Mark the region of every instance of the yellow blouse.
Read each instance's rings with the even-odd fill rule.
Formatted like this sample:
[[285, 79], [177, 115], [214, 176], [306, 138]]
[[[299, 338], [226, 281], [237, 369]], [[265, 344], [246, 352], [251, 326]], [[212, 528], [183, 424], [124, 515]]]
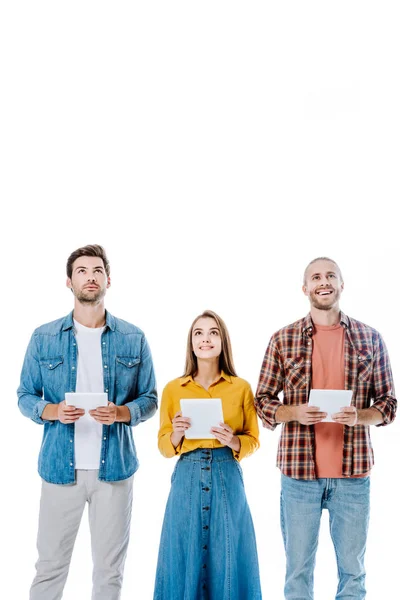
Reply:
[[259, 431], [257, 417], [253, 400], [253, 394], [249, 383], [238, 377], [229, 376], [222, 371], [220, 379], [211, 385], [207, 390], [193, 380], [192, 376], [178, 378], [173, 380], [166, 385], [163, 391], [160, 410], [160, 429], [158, 435], [158, 444], [160, 452], [167, 458], [200, 448], [218, 448], [224, 446], [216, 439], [189, 439], [183, 438], [175, 449], [170, 438], [173, 429], [171, 420], [180, 409], [180, 400], [186, 398], [221, 398], [224, 418], [224, 422], [230, 426], [235, 434], [239, 437], [241, 446], [239, 452], [232, 451], [235, 458], [239, 461], [259, 448]]

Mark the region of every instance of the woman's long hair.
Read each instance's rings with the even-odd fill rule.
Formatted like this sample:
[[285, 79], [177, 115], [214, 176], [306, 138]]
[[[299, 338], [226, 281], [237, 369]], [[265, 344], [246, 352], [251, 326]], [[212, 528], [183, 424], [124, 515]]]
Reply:
[[192, 341], [192, 334], [194, 326], [200, 318], [211, 318], [216, 321], [221, 337], [221, 353], [219, 357], [219, 368], [229, 375], [233, 376], [237, 376], [233, 361], [231, 344], [229, 334], [226, 326], [224, 322], [214, 311], [207, 310], [195, 318], [190, 328], [187, 340], [187, 345], [185, 367], [184, 377], [189, 376], [194, 376], [198, 370], [197, 358], [193, 350]]

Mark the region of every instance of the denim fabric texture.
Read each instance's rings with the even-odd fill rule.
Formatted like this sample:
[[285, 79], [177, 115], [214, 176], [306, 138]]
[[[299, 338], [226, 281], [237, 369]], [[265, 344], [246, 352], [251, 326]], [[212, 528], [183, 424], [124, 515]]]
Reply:
[[281, 474], [281, 525], [287, 560], [285, 591], [285, 600], [313, 600], [314, 569], [322, 509], [329, 510], [330, 532], [336, 555], [339, 579], [336, 600], [364, 600], [366, 596], [364, 558], [366, 546], [369, 518], [370, 478], [322, 478], [315, 480], [297, 480]]
[[[44, 427], [43, 439], [39, 455], [38, 470], [41, 477], [49, 483], [68, 484], [75, 481], [74, 441], [74, 424], [64, 424], [59, 421], [46, 421], [41, 418], [45, 406], [50, 403], [57, 404], [64, 400], [66, 392], [74, 392], [76, 388], [77, 364], [77, 346], [73, 325], [73, 312], [67, 316], [42, 326], [35, 330], [31, 338], [24, 360], [18, 392], [18, 404], [22, 413]], [[143, 332], [133, 325], [115, 317], [106, 311], [106, 326], [101, 339], [103, 367], [104, 390], [108, 395], [108, 400], [118, 405], [128, 406], [131, 417], [130, 423], [115, 422], [111, 425], [103, 425], [103, 435], [99, 467], [99, 479], [105, 481], [117, 481], [129, 478], [139, 467], [131, 428], [154, 415], [157, 408], [156, 384], [150, 350]]]
[[261, 593], [255, 535], [252, 520], [245, 493], [241, 467], [228, 447], [214, 449], [197, 449], [182, 455], [176, 465], [172, 478], [171, 489], [167, 505], [161, 537], [154, 595], [155, 600], [261, 600]]

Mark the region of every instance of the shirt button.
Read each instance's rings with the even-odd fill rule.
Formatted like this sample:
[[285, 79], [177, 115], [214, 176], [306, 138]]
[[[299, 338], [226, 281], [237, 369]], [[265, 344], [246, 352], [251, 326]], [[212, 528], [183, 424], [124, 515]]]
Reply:
[[74, 440], [70, 439], [70, 443], [74, 442], [72, 441]]
[[133, 364], [130, 362], [128, 362], [128, 366], [131, 366]]
[[106, 463], [104, 462], [106, 461], [102, 460], [102, 464]]
[[103, 342], [101, 343], [104, 345], [107, 343]]
[[72, 366], [72, 370], [75, 370], [75, 368], [76, 367]]
[[106, 440], [108, 438], [105, 437], [102, 439]]
[[49, 364], [49, 366], [51, 369], [53, 365], [51, 364]]
[[73, 465], [73, 463], [70, 463], [71, 468]]
[[76, 346], [76, 343], [73, 343], [73, 346]]
[[107, 367], [107, 365], [104, 365], [105, 370]]
[[104, 391], [108, 392], [110, 390], [107, 389]]
[[311, 343], [311, 341], [308, 341], [307, 344], [310, 345]]

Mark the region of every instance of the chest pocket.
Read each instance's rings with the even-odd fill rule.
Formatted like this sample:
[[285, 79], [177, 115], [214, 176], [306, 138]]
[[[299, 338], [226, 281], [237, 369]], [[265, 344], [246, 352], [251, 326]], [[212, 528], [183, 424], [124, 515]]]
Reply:
[[136, 357], [128, 356], [129, 357], [121, 356], [116, 356], [116, 384], [119, 389], [134, 391], [136, 387], [137, 378], [138, 374], [138, 370], [140, 362], [140, 358]]
[[285, 380], [288, 387], [294, 389], [302, 389], [306, 388], [308, 383], [307, 376], [306, 364], [303, 358], [299, 357], [300, 358], [290, 358], [286, 359], [284, 364], [285, 374]]
[[46, 388], [50, 388], [56, 391], [65, 392], [65, 388], [63, 378], [64, 371], [63, 366], [64, 361], [62, 356], [58, 356], [51, 358], [47, 358], [40, 360], [40, 368], [42, 379], [43, 387], [46, 391]]
[[358, 381], [363, 382], [369, 382], [372, 376], [373, 364], [372, 355], [367, 352], [369, 351], [365, 350], [358, 352], [358, 374], [357, 372]]

